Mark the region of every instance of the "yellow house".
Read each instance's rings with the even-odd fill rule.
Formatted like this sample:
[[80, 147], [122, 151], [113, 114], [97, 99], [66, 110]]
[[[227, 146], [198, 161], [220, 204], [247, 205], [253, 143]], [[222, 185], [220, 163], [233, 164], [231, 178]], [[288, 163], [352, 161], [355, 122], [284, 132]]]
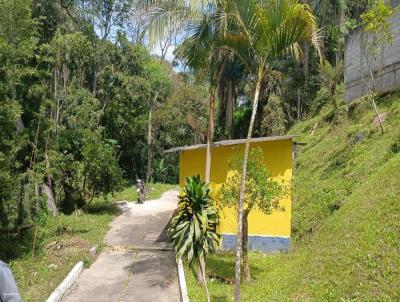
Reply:
[[[265, 252], [270, 252], [286, 250], [290, 247], [291, 220], [291, 197], [290, 193], [280, 200], [280, 204], [284, 211], [274, 211], [270, 216], [253, 209], [249, 216], [249, 248], [253, 250], [259, 250]], [[274, 137], [253, 138], [251, 142], [250, 148], [260, 147], [263, 151], [265, 164], [270, 171], [273, 177], [282, 180], [289, 186], [291, 182], [292, 174], [293, 140], [294, 136], [278, 136]], [[225, 182], [229, 171], [229, 160], [235, 155], [244, 153], [245, 139], [233, 140], [216, 142], [212, 144], [211, 176], [211, 182], [214, 187], [219, 185]], [[170, 149], [165, 153], [176, 152], [180, 152], [180, 186], [184, 186], [186, 176], [200, 175], [204, 179], [205, 172], [206, 150], [206, 144], [201, 144]], [[220, 230], [222, 237], [222, 247], [225, 251], [234, 249], [236, 244], [237, 224], [237, 214], [235, 209], [231, 208], [224, 208], [221, 213]]]

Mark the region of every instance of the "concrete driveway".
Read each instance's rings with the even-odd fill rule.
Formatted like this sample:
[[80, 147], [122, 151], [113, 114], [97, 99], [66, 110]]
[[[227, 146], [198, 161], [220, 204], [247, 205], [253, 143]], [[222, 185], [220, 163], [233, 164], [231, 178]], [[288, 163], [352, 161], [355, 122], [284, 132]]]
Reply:
[[99, 256], [89, 269], [84, 270], [74, 286], [63, 299], [64, 302], [74, 302], [78, 301], [87, 302], [110, 302], [114, 301], [123, 302], [127, 301], [146, 302], [178, 302], [180, 298], [175, 257], [167, 238], [167, 225], [172, 214], [177, 205], [177, 191], [167, 191], [159, 200], [148, 201], [143, 204], [137, 204], [126, 202], [119, 203], [123, 213], [111, 222], [111, 228], [106, 236], [107, 248]]

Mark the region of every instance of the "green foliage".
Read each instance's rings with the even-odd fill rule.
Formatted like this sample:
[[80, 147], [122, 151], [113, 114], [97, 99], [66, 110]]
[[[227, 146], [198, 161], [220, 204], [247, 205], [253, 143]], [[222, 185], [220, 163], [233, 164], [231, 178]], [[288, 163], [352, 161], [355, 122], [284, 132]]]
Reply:
[[84, 261], [86, 267], [93, 262], [94, 258], [88, 255], [88, 250], [93, 246], [97, 246], [99, 253], [104, 247], [104, 237], [114, 216], [118, 214], [118, 209], [114, 204], [101, 200], [94, 200], [86, 213], [79, 211], [71, 215], [60, 215], [54, 218], [44, 213], [36, 217], [35, 228], [27, 229], [17, 238], [14, 234], [0, 233], [0, 258], [9, 264], [17, 281], [18, 287], [24, 301], [45, 301], [70, 271], [78, 261]]
[[328, 89], [333, 99], [336, 95], [337, 91], [336, 90], [343, 76], [344, 70], [344, 65], [342, 61], [338, 62], [334, 67], [329, 61], [325, 60], [323, 65], [321, 66], [321, 70], [322, 86]]
[[153, 126], [154, 148], [155, 152], [153, 169], [154, 167], [153, 180], [156, 181], [170, 183], [178, 183], [179, 167], [177, 164], [179, 156], [178, 154], [172, 154], [164, 155], [163, 151], [176, 146], [191, 145], [189, 144], [204, 142], [207, 131], [208, 103], [208, 92], [206, 86], [197, 84], [191, 84], [180, 75], [172, 75], [171, 79], [173, 82], [169, 96], [156, 104], [153, 116]]
[[218, 210], [210, 195], [210, 190], [207, 184], [200, 180], [200, 176], [195, 176], [191, 178], [187, 178], [183, 191], [179, 198], [178, 208], [172, 218], [168, 232], [171, 238], [174, 248], [177, 253], [177, 259], [186, 256], [191, 266], [194, 260], [200, 260], [205, 258], [207, 254], [215, 252], [218, 247], [219, 241], [219, 236], [217, 232], [217, 228], [219, 219], [218, 214]]
[[[146, 184], [146, 188], [148, 191], [148, 200], [150, 200], [159, 199], [162, 195], [164, 193], [170, 190], [179, 188], [175, 185], [166, 184], [162, 183], [148, 183]], [[131, 185], [121, 191], [116, 193], [111, 197], [108, 197], [111, 199], [117, 201], [123, 201], [125, 200], [131, 202], [136, 202], [138, 197], [137, 189], [136, 185]]]
[[11, 198], [13, 181], [12, 179], [16, 168], [18, 168], [15, 161], [17, 154], [20, 149], [21, 145], [17, 143], [16, 144], [18, 135], [15, 131], [15, 121], [20, 117], [21, 109], [18, 103], [14, 101], [10, 101], [5, 104], [0, 103], [0, 118], [1, 122], [0, 127], [0, 200], [2, 203], [9, 200]]
[[166, 181], [166, 177], [168, 173], [168, 168], [165, 162], [165, 160], [166, 159], [162, 158], [161, 159], [154, 162], [153, 167], [153, 171], [154, 175], [153, 177], [155, 181], [159, 181], [163, 183], [167, 182]]
[[[249, 253], [249, 260], [254, 282], [242, 284], [242, 300], [254, 302], [275, 301], [397, 301], [399, 297], [400, 275], [400, 242], [399, 238], [400, 226], [399, 214], [400, 208], [400, 154], [392, 151], [393, 146], [399, 142], [400, 94], [397, 92], [376, 100], [380, 107], [387, 114], [385, 122], [385, 133], [381, 135], [378, 125], [374, 123], [374, 115], [370, 108], [370, 104], [364, 100], [352, 102], [348, 117], [336, 125], [332, 125], [324, 120], [325, 108], [315, 117], [299, 122], [290, 132], [301, 136], [297, 139], [308, 144], [299, 148], [295, 163], [293, 186], [293, 208], [292, 249], [287, 253], [267, 255], [256, 253]], [[213, 301], [228, 301], [232, 300], [235, 255], [230, 252], [208, 257], [207, 262], [209, 276], [213, 276], [209, 289]], [[186, 274], [190, 301], [204, 301], [203, 290], [190, 274]], [[309, 134], [317, 121], [318, 125], [314, 135]]]
[[286, 132], [286, 126], [288, 122], [286, 119], [282, 106], [282, 102], [280, 96], [271, 96], [269, 100], [267, 105], [264, 107], [264, 111], [263, 118], [261, 122], [261, 134], [264, 136], [273, 136], [284, 135]]
[[394, 36], [391, 30], [391, 27], [388, 18], [394, 15], [394, 10], [389, 2], [388, 4], [383, 0], [376, 0], [368, 10], [361, 15], [361, 23], [363, 31], [368, 36], [361, 35], [361, 52], [369, 68], [369, 88], [373, 94], [375, 91], [375, 81], [372, 69], [373, 62], [377, 59], [383, 45], [392, 43]]
[[388, 22], [388, 18], [394, 15], [394, 9], [392, 8], [390, 3], [387, 3], [383, 0], [376, 0], [372, 7], [361, 15], [361, 22], [364, 31], [373, 35], [374, 35], [373, 41], [371, 47], [375, 48], [382, 44], [386, 43], [391, 44], [394, 37], [390, 27], [390, 23]]
[[122, 182], [122, 172], [116, 161], [115, 152], [115, 141], [102, 139], [103, 129], [100, 123], [101, 108], [99, 101], [84, 89], [76, 89], [70, 88], [56, 129], [56, 140], [50, 145], [52, 149], [49, 153], [48, 159], [51, 164], [50, 169], [39, 162], [38, 167], [42, 167], [41, 174], [50, 175], [54, 178], [56, 195], [59, 206], [67, 213], [72, 212], [75, 208], [83, 207], [95, 197], [115, 191], [121, 188]]
[[29, 123], [23, 121], [23, 115], [29, 117], [31, 108], [35, 104], [36, 80], [38, 73], [30, 64], [34, 59], [34, 54], [37, 44], [37, 36], [35, 24], [31, 17], [30, 1], [21, 0], [15, 1], [4, 0], [0, 2], [0, 124], [0, 233], [4, 229], [8, 231], [14, 228], [16, 224], [21, 224], [29, 221], [31, 204], [27, 202], [25, 194], [28, 190], [23, 181], [27, 179], [23, 166], [25, 153], [27, 148], [27, 134], [23, 127]]
[[[163, 101], [171, 95], [171, 84], [169, 66], [155, 61], [145, 47], [131, 44], [122, 33], [115, 34], [112, 30], [122, 26], [131, 1], [107, 1], [87, 2], [65, 1], [55, 3], [39, 0], [2, 0], [0, 4], [0, 72], [0, 214], [2, 227], [12, 230], [22, 224], [30, 223], [42, 206], [46, 207], [45, 203], [38, 205], [38, 200], [45, 198], [41, 189], [44, 182], [48, 185], [58, 207], [66, 213], [88, 205], [93, 198], [119, 190], [124, 183], [122, 177], [131, 179], [144, 174], [144, 160], [147, 149], [146, 133], [148, 112], [157, 91], [159, 97], [156, 102]], [[176, 157], [169, 160], [166, 171], [159, 176], [160, 180], [176, 181], [177, 176]], [[115, 35], [114, 41], [98, 38], [95, 33], [100, 27], [102, 38]], [[155, 156], [159, 162], [164, 148], [159, 144]], [[190, 138], [186, 132], [185, 145]], [[170, 146], [176, 145], [172, 140]], [[182, 117], [184, 125], [186, 117]]]
[[249, 122], [251, 117], [251, 108], [247, 106], [240, 106], [234, 113], [234, 138], [245, 138], [246, 136], [246, 132], [248, 129]]
[[[265, 214], [269, 214], [274, 210], [282, 210], [279, 205], [279, 199], [284, 193], [284, 187], [282, 183], [273, 179], [270, 172], [266, 166], [264, 161], [263, 152], [261, 148], [250, 149], [246, 182], [246, 188], [244, 201], [246, 206], [246, 212], [250, 212], [254, 208], [260, 210]], [[227, 181], [222, 187], [219, 198], [218, 198], [223, 205], [230, 207], [237, 207], [240, 191], [242, 177], [240, 172], [243, 165], [243, 156], [233, 159], [230, 163], [230, 170], [234, 172], [230, 176], [229, 174]]]
[[86, 143], [82, 150], [83, 160], [83, 164], [84, 164], [82, 173], [85, 177], [87, 189], [91, 194], [91, 198], [100, 196], [100, 194], [107, 194], [115, 191], [121, 189], [123, 183], [122, 176], [122, 172], [115, 159], [114, 148], [115, 144], [113, 141], [103, 142], [95, 139], [94, 141]]

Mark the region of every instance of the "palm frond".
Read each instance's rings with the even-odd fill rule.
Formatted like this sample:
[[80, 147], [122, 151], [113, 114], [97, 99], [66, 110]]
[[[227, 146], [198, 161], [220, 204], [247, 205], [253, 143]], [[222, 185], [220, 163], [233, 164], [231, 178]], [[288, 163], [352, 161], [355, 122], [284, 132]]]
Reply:
[[142, 31], [142, 35], [148, 33], [149, 42], [152, 47], [164, 39], [172, 32], [181, 33], [185, 30], [187, 23], [201, 19], [205, 11], [213, 4], [213, 0], [204, 1], [200, 0], [147, 0], [143, 2], [143, 10], [145, 14], [145, 24]]
[[196, 22], [192, 22], [187, 25], [187, 37], [183, 42], [177, 49], [175, 54], [177, 59], [183, 63], [191, 68], [197, 69], [203, 67], [208, 66], [207, 61], [210, 57], [210, 54], [212, 50], [212, 46], [214, 33], [214, 28], [211, 20], [208, 16], [204, 15], [202, 19]]

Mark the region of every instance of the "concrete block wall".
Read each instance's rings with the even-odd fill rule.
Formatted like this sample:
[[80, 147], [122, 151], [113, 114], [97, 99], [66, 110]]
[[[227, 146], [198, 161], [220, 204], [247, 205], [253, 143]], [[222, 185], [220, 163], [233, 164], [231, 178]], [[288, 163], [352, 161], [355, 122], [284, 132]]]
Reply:
[[[248, 249], [254, 251], [259, 251], [265, 253], [281, 252], [288, 251], [290, 247], [290, 238], [287, 237], [269, 236], [253, 235], [249, 234], [248, 241]], [[222, 234], [222, 250], [227, 251], [236, 251], [236, 235], [232, 234]]]
[[[361, 48], [362, 42], [369, 37], [362, 33], [361, 29], [357, 29], [348, 36], [345, 51], [345, 69], [344, 73], [345, 97], [345, 101], [351, 101], [367, 94], [370, 88], [369, 81], [369, 68]], [[396, 15], [389, 19], [394, 39], [392, 44], [382, 46], [376, 58], [372, 63], [372, 69], [375, 80], [375, 87], [378, 92], [385, 92], [400, 88], [400, 7], [397, 7]], [[400, 0], [395, 0], [391, 2], [395, 5], [400, 5]]]

